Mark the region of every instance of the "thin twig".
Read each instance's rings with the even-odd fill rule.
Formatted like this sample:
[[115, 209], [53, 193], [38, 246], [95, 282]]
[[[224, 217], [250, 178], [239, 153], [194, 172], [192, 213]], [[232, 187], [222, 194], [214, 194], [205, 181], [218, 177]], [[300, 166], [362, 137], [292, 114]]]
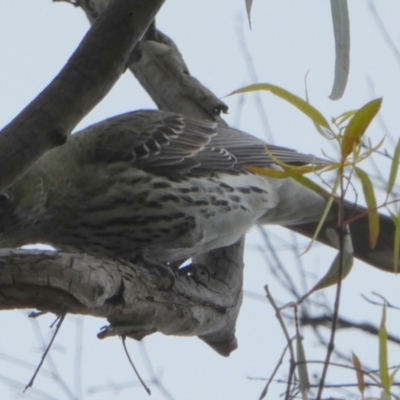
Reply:
[[65, 318], [66, 314], [61, 314], [63, 315], [58, 316], [56, 320], [57, 324], [56, 325], [56, 329], [45, 351], [42, 356], [41, 360], [36, 369], [31, 379], [27, 385], [26, 386], [23, 392], [25, 392], [28, 388], [32, 386], [37, 375], [44, 362], [45, 359], [55, 339], [63, 322]]
[[75, 387], [75, 391], [79, 399], [83, 398], [82, 389], [82, 363], [83, 349], [84, 351], [83, 344], [83, 317], [78, 317], [76, 320], [76, 340], [74, 360], [75, 368], [74, 375]]
[[[382, 388], [382, 386], [378, 378], [371, 374], [371, 372], [364, 369], [356, 368], [356, 367], [338, 363], [333, 362], [329, 362], [330, 366], [342, 368], [347, 369], [354, 371], [358, 371], [364, 374], [365, 375], [378, 385], [378, 386]], [[325, 366], [326, 361], [314, 360], [306, 360], [307, 364], [324, 364]], [[400, 400], [400, 397], [391, 392], [388, 393], [395, 399]], [[317, 399], [319, 399], [318, 396]]]
[[[49, 352], [46, 358], [46, 361], [49, 365], [53, 380], [58, 384], [67, 396], [69, 398], [75, 400], [77, 399], [76, 395], [72, 391], [67, 383], [63, 379], [57, 368], [56, 364], [52, 358], [52, 354]], [[42, 348], [46, 347], [46, 342], [43, 336], [37, 319], [32, 319], [32, 326], [36, 334], [38, 342], [39, 340]]]
[[[268, 248], [278, 270], [285, 278], [285, 284], [281, 279], [281, 284], [297, 298], [301, 296], [295, 285], [294, 281], [288, 272], [284, 267], [276, 252], [267, 232], [262, 226], [257, 226], [262, 235], [264, 241]], [[278, 277], [277, 271], [273, 271], [276, 276]]]
[[[242, 16], [238, 18], [236, 32], [240, 50], [242, 52], [243, 60], [245, 61], [250, 80], [254, 83], [259, 81], [257, 75], [253, 60], [250, 52], [247, 46], [245, 38], [243, 32], [243, 18]], [[260, 92], [256, 91], [253, 94], [258, 113], [260, 117], [267, 141], [270, 144], [274, 143], [274, 139], [269, 123], [268, 118], [266, 114], [265, 108], [262, 103]]]
[[294, 351], [292, 343], [292, 339], [290, 337], [282, 317], [280, 309], [277, 306], [269, 290], [267, 285], [265, 285], [264, 288], [266, 292], [267, 298], [270, 302], [274, 309], [275, 313], [277, 319], [280, 324], [286, 339], [289, 350], [290, 356], [290, 367], [289, 371], [287, 388], [285, 396], [285, 400], [289, 400], [291, 384], [292, 379], [295, 369], [295, 360]]
[[[29, 392], [25, 393], [24, 398], [25, 399], [29, 399], [27, 398], [38, 400], [36, 399], [45, 400], [59, 400], [59, 397], [54, 397], [43, 391], [39, 389], [33, 388], [31, 388]], [[0, 375], [0, 382], [2, 382], [12, 388], [19, 393], [15, 393], [15, 394], [14, 398], [21, 398], [21, 397], [20, 393], [24, 386], [23, 384], [16, 380]]]
[[378, 305], [381, 306], [385, 305], [386, 307], [398, 310], [400, 310], [400, 306], [396, 306], [391, 303], [383, 296], [378, 293], [374, 292], [372, 292], [372, 294], [382, 299], [383, 303], [374, 302], [373, 300], [368, 299], [365, 295], [361, 295], [364, 299], [374, 305]]
[[266, 396], [270, 385], [273, 381], [273, 380], [281, 365], [282, 365], [283, 359], [289, 347], [289, 344], [287, 344], [284, 349], [279, 360], [274, 369], [271, 375], [268, 379], [267, 383], [262, 392], [259, 398], [259, 400], [261, 400]]
[[[347, 319], [343, 317], [339, 316], [337, 324], [337, 329], [357, 329], [375, 336], [378, 336], [379, 332], [379, 327], [371, 323], [367, 322], [357, 322]], [[321, 316], [311, 317], [306, 316], [301, 318], [301, 324], [306, 325], [313, 327], [321, 326], [328, 327], [331, 325], [332, 319], [331, 315], [319, 315]], [[388, 333], [387, 338], [390, 341], [396, 344], [400, 345], [400, 337]]]
[[400, 52], [392, 40], [385, 27], [385, 25], [381, 19], [373, 3], [374, 2], [369, 1], [368, 5], [371, 13], [377, 25], [379, 30], [383, 36], [385, 40], [385, 41], [391, 50], [397, 61], [400, 65]]
[[160, 390], [166, 399], [170, 400], [174, 400], [173, 396], [170, 394], [161, 382], [161, 376], [159, 379], [159, 377], [155, 372], [151, 362], [148, 355], [147, 351], [145, 347], [145, 343], [146, 342], [142, 341], [137, 344], [139, 344], [139, 348], [142, 356], [142, 359], [147, 369], [151, 376], [151, 382]]
[[150, 390], [142, 379], [137, 370], [135, 366], [132, 361], [126, 346], [126, 338], [124, 337], [122, 337], [122, 342], [124, 350], [129, 362], [133, 369], [138, 379], [148, 394], [149, 395], [151, 395], [151, 390]]
[[[341, 383], [337, 384], [326, 384], [325, 387], [328, 388], [332, 388], [353, 387], [357, 387], [359, 383]], [[267, 378], [269, 379], [262, 377], [247, 377], [248, 380], [261, 381], [268, 381], [271, 379]], [[381, 388], [381, 384], [374, 382], [365, 382], [365, 386], [372, 387], [376, 387]], [[278, 379], [279, 380], [274, 380], [274, 382], [287, 384], [287, 381], [285, 381]], [[316, 388], [320, 385], [318, 384], [310, 384], [311, 389], [312, 388]], [[400, 386], [400, 382], [393, 382], [392, 386]]]
[[345, 235], [350, 233], [345, 231], [344, 220], [344, 205], [345, 199], [344, 178], [343, 180], [344, 175], [343, 166], [339, 170], [339, 174], [341, 193], [339, 204], [338, 221], [339, 257], [338, 280], [336, 288], [336, 292], [332, 320], [332, 325], [330, 339], [327, 348], [326, 356], [320, 380], [316, 399], [321, 400], [325, 382], [331, 358], [334, 348], [335, 338], [339, 313], [340, 299], [344, 266], [344, 243]]

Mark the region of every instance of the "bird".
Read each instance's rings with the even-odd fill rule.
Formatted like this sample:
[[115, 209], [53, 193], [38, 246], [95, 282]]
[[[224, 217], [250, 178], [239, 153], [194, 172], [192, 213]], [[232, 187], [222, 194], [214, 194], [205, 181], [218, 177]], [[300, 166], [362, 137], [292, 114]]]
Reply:
[[[271, 145], [247, 133], [213, 122], [191, 119], [179, 114], [157, 110], [140, 110], [113, 117], [93, 125], [69, 137], [65, 144], [46, 153], [18, 180], [0, 194], [0, 247], [18, 247], [32, 243], [48, 244], [59, 250], [134, 261], [144, 255], [155, 264], [172, 265], [208, 251], [233, 244], [253, 226], [273, 224], [280, 225], [312, 238], [329, 199], [290, 178], [280, 179], [254, 172], [250, 167], [259, 167], [269, 170], [281, 170], [278, 161], [290, 165], [323, 165], [326, 160], [279, 146]], [[380, 213], [380, 233], [375, 247], [371, 249], [367, 211], [364, 207], [345, 201], [344, 214], [351, 222], [349, 226], [355, 256], [366, 263], [385, 271], [393, 272], [393, 250], [396, 228], [390, 217]], [[335, 246], [330, 235], [338, 226], [338, 204], [335, 200], [316, 239], [330, 246]]]

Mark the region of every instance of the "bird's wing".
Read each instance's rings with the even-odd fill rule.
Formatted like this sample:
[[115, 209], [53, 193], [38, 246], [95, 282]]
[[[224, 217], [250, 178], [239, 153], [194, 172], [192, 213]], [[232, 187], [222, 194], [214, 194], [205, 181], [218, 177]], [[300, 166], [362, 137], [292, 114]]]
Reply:
[[200, 162], [195, 160], [195, 155], [204, 150], [209, 143], [212, 136], [216, 134], [216, 124], [208, 121], [197, 121], [193, 123], [180, 115], [159, 111], [138, 111], [117, 116], [91, 126], [71, 137], [71, 145], [78, 148], [82, 155], [82, 160], [110, 163], [119, 162], [130, 162], [132, 166], [148, 171], [164, 174], [174, 174], [185, 173], [200, 165]]
[[236, 129], [218, 126], [218, 135], [212, 138], [210, 145], [216, 148], [223, 148], [231, 153], [236, 157], [237, 165], [251, 165], [265, 167], [275, 163], [274, 158], [278, 159], [283, 163], [295, 165], [302, 165], [313, 164], [317, 165], [330, 163], [326, 160], [309, 154], [303, 154], [291, 149], [273, 145], [267, 144], [263, 141], [245, 132]]
[[310, 155], [305, 155], [292, 150], [276, 146], [268, 145], [268, 153], [265, 148], [266, 144], [261, 140], [244, 132], [205, 121], [191, 120], [180, 115], [161, 111], [150, 111], [146, 110], [129, 113], [114, 117], [92, 126], [74, 136], [70, 139], [80, 148], [79, 143], [90, 143], [90, 149], [96, 161], [109, 163], [125, 161], [131, 162], [133, 166], [151, 172], [163, 175], [172, 175], [192, 172], [232, 170], [240, 169], [245, 165], [267, 167], [274, 163], [273, 156], [288, 164], [318, 164], [327, 162]]

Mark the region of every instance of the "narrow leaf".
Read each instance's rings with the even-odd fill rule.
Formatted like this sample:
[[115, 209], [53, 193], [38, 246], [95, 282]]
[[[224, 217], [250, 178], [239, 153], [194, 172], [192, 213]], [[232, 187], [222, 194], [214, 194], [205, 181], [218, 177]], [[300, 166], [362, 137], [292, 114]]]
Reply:
[[246, 10], [248, 18], [249, 23], [249, 27], [251, 31], [251, 10], [253, 2], [253, 0], [245, 0], [246, 6]]
[[[311, 241], [309, 245], [305, 251], [306, 252], [310, 249], [312, 245], [315, 241], [318, 236], [323, 225], [325, 221], [333, 203], [337, 189], [339, 185], [339, 176], [336, 177], [335, 183], [332, 189], [332, 193], [331, 193], [326, 205], [324, 211], [321, 216]], [[304, 296], [302, 297], [307, 297], [309, 293]], [[310, 293], [313, 291], [311, 289]]]
[[[291, 165], [286, 164], [282, 162], [281, 165], [284, 170], [279, 170], [253, 166], [249, 165], [244, 166], [245, 169], [259, 175], [264, 176], [271, 177], [279, 179], [284, 179], [290, 177], [291, 172], [300, 176], [313, 172], [316, 172], [326, 167], [325, 165], [313, 166], [293, 166], [293, 171]], [[290, 168], [286, 168], [287, 165]]]
[[[288, 164], [281, 160], [272, 153], [266, 144], [264, 147], [266, 153], [271, 159], [274, 163], [281, 167], [285, 171], [297, 171], [301, 174], [305, 174], [318, 171], [328, 167], [333, 168], [336, 166], [328, 161], [326, 161], [323, 165], [320, 160], [318, 160], [319, 164], [318, 165], [314, 164], [304, 165], [296, 166], [298, 165]], [[267, 168], [250, 166], [245, 166], [246, 169], [256, 171], [261, 175], [267, 175], [264, 173], [262, 173], [262, 169], [271, 170]]]
[[388, 185], [387, 190], [387, 196], [388, 194], [389, 196], [393, 189], [397, 176], [399, 164], [400, 156], [400, 137], [399, 139], [396, 146], [393, 158], [390, 172]]
[[[311, 289], [309, 293], [337, 284], [339, 279], [340, 263], [340, 251], [336, 256], [329, 269], [325, 276]], [[344, 236], [343, 256], [343, 260], [342, 279], [348, 276], [352, 268], [353, 264], [353, 248], [350, 235], [349, 233]]]
[[378, 335], [379, 337], [379, 373], [381, 381], [381, 384], [386, 393], [390, 393], [390, 378], [388, 368], [387, 340], [386, 321], [386, 307], [384, 304], [382, 315], [381, 322]]
[[350, 26], [348, 9], [347, 4], [347, 0], [331, 0], [331, 10], [335, 42], [335, 52], [336, 56], [335, 65], [335, 76], [332, 91], [329, 97], [333, 100], [337, 100], [342, 97], [346, 87], [348, 79], [350, 64]]
[[363, 398], [365, 389], [365, 384], [364, 375], [361, 370], [362, 366], [360, 361], [356, 354], [352, 353], [352, 359], [353, 365], [355, 368], [356, 375], [358, 388]]
[[[293, 166], [294, 170], [289, 169], [285, 170], [268, 169], [263, 167], [249, 166], [244, 166], [245, 169], [254, 173], [258, 175], [270, 177], [278, 179], [284, 179], [291, 178], [298, 182], [304, 186], [323, 196], [328, 198], [331, 197], [331, 194], [316, 183], [302, 175], [304, 174], [318, 171], [326, 166], [311, 166], [313, 167], [305, 166], [300, 167], [296, 166]], [[286, 166], [291, 167], [290, 165], [282, 163]]]
[[381, 106], [382, 98], [373, 100], [365, 105], [356, 112], [350, 121], [346, 128], [342, 139], [341, 146], [342, 159], [344, 160], [353, 150], [353, 148], [359, 144], [362, 137], [372, 120], [378, 112]]
[[399, 260], [400, 248], [400, 211], [397, 215], [391, 214], [392, 219], [395, 225], [396, 231], [395, 229], [394, 250], [393, 258], [394, 262], [393, 270], [396, 274], [398, 271]]
[[394, 255], [394, 271], [397, 275], [398, 269], [399, 260], [400, 246], [400, 225], [398, 224], [396, 224], [395, 238]]
[[253, 84], [231, 92], [228, 96], [238, 94], [255, 91], [263, 90], [268, 91], [292, 104], [306, 115], [316, 124], [330, 131], [331, 130], [329, 124], [322, 114], [319, 111], [304, 100], [280, 87], [270, 84]]
[[302, 343], [302, 339], [300, 335], [297, 335], [296, 345], [297, 355], [297, 359], [298, 363], [297, 365], [299, 380], [299, 388], [302, 395], [302, 400], [308, 400], [308, 394], [310, 387], [309, 377], [308, 372], [305, 353], [304, 348]]
[[251, 166], [245, 166], [244, 168], [258, 175], [265, 176], [277, 179], [287, 179], [289, 176], [287, 172], [286, 171], [267, 169], [267, 168]]
[[325, 197], [330, 198], [331, 194], [316, 183], [308, 178], [300, 174], [296, 171], [286, 171], [289, 177], [290, 177], [307, 188]]
[[340, 115], [334, 119], [338, 125], [344, 124], [343, 123], [349, 119], [354, 116], [354, 115], [357, 111], [358, 110], [353, 110], [351, 111], [345, 112]]
[[370, 235], [370, 243], [371, 249], [375, 247], [379, 233], [379, 214], [376, 207], [377, 207], [375, 195], [373, 185], [367, 173], [356, 166], [355, 169], [356, 173], [361, 182], [365, 200], [367, 204], [368, 212], [369, 223]]

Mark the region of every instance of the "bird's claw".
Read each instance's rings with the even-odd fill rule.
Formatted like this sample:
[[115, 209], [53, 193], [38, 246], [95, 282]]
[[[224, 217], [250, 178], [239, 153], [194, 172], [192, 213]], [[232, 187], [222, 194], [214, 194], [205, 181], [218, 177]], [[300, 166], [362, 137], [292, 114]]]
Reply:
[[209, 281], [211, 276], [209, 270], [206, 265], [198, 263], [193, 263], [191, 264], [190, 264], [180, 268], [176, 271], [179, 276], [188, 277], [186, 278], [193, 279], [196, 283], [203, 284]]

